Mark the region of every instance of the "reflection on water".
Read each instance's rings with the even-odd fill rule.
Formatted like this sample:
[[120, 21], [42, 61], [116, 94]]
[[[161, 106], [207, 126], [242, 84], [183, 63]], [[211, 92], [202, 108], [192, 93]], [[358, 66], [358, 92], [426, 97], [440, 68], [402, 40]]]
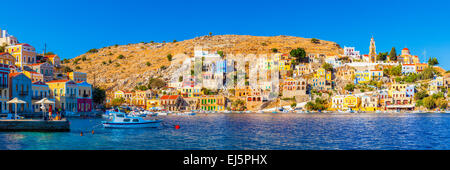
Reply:
[[[32, 132], [0, 132], [0, 149], [124, 149], [128, 150], [139, 149], [227, 149], [231, 150], [242, 149], [308, 150], [313, 149], [438, 149], [450, 149], [450, 114], [444, 114], [208, 114], [201, 114], [193, 116], [164, 116], [164, 121], [161, 127], [157, 128], [135, 129], [104, 129], [100, 123], [103, 119], [71, 119], [71, 132], [46, 133]], [[174, 125], [180, 125], [180, 129], [175, 129]], [[79, 136], [82, 131], [84, 136]], [[90, 132], [94, 130], [94, 135]]]

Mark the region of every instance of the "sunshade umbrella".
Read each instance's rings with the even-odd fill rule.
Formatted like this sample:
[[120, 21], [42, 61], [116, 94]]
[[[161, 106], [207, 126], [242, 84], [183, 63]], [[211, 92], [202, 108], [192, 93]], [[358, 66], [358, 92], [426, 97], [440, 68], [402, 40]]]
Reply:
[[15, 104], [15, 114], [14, 118], [15, 120], [17, 116], [17, 112], [18, 108], [17, 109], [17, 104], [25, 104], [26, 102], [17, 98], [17, 97], [14, 98], [6, 103], [11, 104]]
[[34, 103], [37, 104], [41, 104], [41, 109], [43, 109], [43, 113], [45, 116], [45, 104], [53, 104], [56, 102], [46, 99], [48, 98], [44, 98], [40, 100]]

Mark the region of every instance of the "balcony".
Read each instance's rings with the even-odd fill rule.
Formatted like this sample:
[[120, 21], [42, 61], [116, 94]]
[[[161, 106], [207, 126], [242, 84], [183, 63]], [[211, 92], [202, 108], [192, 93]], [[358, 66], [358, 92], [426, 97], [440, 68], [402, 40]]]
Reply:
[[8, 85], [6, 84], [0, 84], [0, 89], [4, 89], [8, 88]]
[[19, 90], [18, 95], [22, 96], [26, 96], [29, 95], [29, 91], [20, 91]]

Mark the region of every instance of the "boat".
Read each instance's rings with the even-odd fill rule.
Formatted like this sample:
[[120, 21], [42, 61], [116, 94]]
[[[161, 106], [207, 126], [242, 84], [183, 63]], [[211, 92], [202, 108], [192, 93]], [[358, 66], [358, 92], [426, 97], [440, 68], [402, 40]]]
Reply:
[[175, 113], [175, 115], [184, 116], [196, 115], [196, 113], [192, 112], [178, 112], [180, 113]]
[[351, 109], [347, 109], [349, 110], [343, 111], [340, 110], [337, 112], [342, 113], [356, 113]]
[[161, 120], [155, 119], [149, 120], [145, 120], [141, 117], [137, 117], [129, 116], [122, 112], [115, 112], [110, 114], [112, 114], [112, 120], [108, 121], [102, 121], [102, 125], [106, 128], [141, 128], [156, 127], [160, 126]]
[[159, 116], [167, 116], [169, 114], [166, 112], [157, 112], [156, 115]]
[[221, 112], [223, 113], [227, 113], [225, 114], [232, 113], [231, 111], [227, 110], [223, 111]]

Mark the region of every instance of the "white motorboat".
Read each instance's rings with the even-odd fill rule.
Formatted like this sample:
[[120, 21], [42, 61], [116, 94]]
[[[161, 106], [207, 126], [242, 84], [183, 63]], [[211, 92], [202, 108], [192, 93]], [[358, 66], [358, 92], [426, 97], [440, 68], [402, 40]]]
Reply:
[[112, 120], [108, 121], [102, 121], [103, 126], [106, 128], [143, 128], [154, 127], [158, 127], [162, 121], [157, 119], [149, 120], [145, 120], [141, 117], [137, 117], [127, 116], [125, 113], [121, 112], [111, 112], [112, 116]]
[[192, 112], [178, 112], [180, 113], [175, 113], [175, 115], [184, 116], [196, 115], [196, 113]]
[[221, 112], [223, 113], [233, 113], [231, 111], [227, 110], [223, 111]]

